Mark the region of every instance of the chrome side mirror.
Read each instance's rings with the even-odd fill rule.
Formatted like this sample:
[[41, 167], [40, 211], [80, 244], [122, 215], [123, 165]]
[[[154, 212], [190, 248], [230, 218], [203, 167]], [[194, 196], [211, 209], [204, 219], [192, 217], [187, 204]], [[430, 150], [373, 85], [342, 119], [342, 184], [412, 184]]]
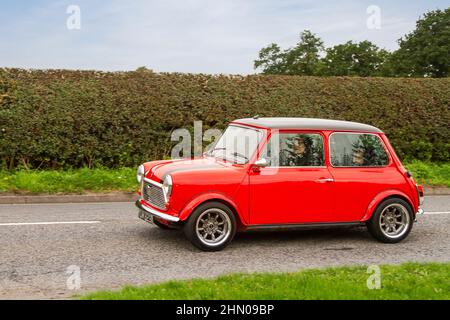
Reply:
[[258, 167], [265, 167], [269, 166], [269, 163], [267, 159], [266, 158], [262, 158], [255, 161], [254, 165]]

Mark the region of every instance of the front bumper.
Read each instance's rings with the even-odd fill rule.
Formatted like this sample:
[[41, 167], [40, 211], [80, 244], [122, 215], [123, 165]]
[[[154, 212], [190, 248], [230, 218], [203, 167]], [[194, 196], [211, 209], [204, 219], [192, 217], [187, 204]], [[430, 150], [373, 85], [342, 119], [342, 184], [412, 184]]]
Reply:
[[155, 217], [168, 221], [173, 222], [179, 222], [179, 218], [177, 217], [172, 216], [149, 207], [142, 204], [141, 200], [137, 200], [135, 204], [139, 209], [145, 211], [149, 213]]

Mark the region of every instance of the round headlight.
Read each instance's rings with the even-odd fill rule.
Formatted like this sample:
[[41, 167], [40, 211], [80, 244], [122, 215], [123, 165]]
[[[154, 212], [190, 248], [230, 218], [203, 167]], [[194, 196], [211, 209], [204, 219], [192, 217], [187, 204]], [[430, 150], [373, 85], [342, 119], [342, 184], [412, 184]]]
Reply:
[[138, 183], [141, 183], [143, 178], [145, 174], [145, 169], [143, 165], [140, 165], [137, 170], [137, 179]]
[[166, 201], [170, 196], [172, 192], [172, 186], [173, 182], [172, 181], [172, 177], [169, 175], [167, 175], [164, 179], [163, 181], [162, 188], [165, 195]]

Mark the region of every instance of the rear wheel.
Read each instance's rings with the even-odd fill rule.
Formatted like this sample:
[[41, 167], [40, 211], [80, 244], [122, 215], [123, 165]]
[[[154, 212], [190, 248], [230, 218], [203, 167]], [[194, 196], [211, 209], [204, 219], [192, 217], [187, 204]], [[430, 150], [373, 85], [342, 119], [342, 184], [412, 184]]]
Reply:
[[236, 232], [236, 221], [233, 213], [228, 206], [220, 202], [207, 202], [207, 203], [200, 205], [190, 216], [183, 229], [186, 236], [195, 246], [204, 251], [219, 251], [226, 247], [232, 240]]
[[412, 228], [414, 219], [411, 207], [405, 200], [398, 198], [391, 198], [382, 202], [377, 208], [368, 222], [367, 227], [372, 236], [378, 240], [385, 243], [395, 243], [399, 242], [408, 236]]

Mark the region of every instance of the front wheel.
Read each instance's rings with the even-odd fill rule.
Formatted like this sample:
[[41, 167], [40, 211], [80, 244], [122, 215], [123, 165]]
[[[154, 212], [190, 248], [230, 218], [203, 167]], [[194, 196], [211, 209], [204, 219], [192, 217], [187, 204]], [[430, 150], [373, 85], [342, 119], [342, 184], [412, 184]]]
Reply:
[[399, 198], [391, 198], [382, 202], [377, 208], [370, 219], [367, 223], [367, 227], [372, 236], [378, 240], [385, 243], [397, 243], [407, 237], [412, 228], [414, 219], [411, 207], [407, 202]]
[[219, 251], [226, 247], [232, 240], [236, 232], [236, 221], [233, 213], [227, 205], [219, 202], [209, 202], [199, 206], [190, 216], [183, 229], [186, 236], [195, 246], [204, 251]]

